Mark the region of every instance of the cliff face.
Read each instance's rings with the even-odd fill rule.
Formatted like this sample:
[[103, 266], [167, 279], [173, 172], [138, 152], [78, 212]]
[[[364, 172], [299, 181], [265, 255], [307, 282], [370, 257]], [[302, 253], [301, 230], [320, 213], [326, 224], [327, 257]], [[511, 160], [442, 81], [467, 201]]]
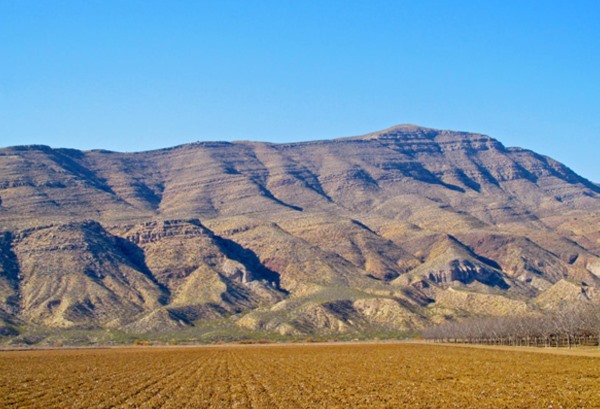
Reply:
[[518, 148], [509, 148], [485, 135], [400, 126], [358, 137], [281, 145], [251, 142], [197, 143], [142, 153], [86, 152], [33, 145], [0, 149], [0, 318], [2, 333], [9, 335], [33, 326], [68, 328], [117, 328], [132, 332], [171, 331], [222, 321], [242, 331], [263, 331], [284, 334], [330, 333], [417, 329], [427, 323], [470, 314], [524, 313], [556, 304], [566, 282], [592, 303], [600, 280], [600, 188], [552, 159]]

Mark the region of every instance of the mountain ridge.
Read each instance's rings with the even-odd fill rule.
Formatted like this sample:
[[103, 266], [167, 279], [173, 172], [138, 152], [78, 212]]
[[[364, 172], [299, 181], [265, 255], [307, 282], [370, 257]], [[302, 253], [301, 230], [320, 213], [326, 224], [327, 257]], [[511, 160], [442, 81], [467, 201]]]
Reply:
[[534, 314], [559, 303], [566, 290], [595, 295], [600, 279], [600, 187], [555, 160], [526, 149], [509, 147], [486, 135], [426, 128], [414, 125], [400, 125], [360, 136], [285, 144], [246, 141], [193, 143], [143, 152], [82, 151], [38, 145], [0, 148], [0, 318], [5, 332], [19, 339], [39, 328], [103, 328], [134, 333], [193, 332], [195, 337], [272, 335], [277, 336], [304, 336], [312, 334], [379, 334], [418, 330], [428, 324], [474, 315], [502, 315], [514, 308], [524, 314]]
[[304, 144], [325, 143], [339, 141], [362, 140], [368, 140], [390, 134], [401, 136], [420, 134], [436, 135], [442, 133], [447, 133], [466, 136], [473, 135], [493, 139], [486, 135], [478, 133], [431, 128], [414, 124], [398, 124], [376, 131], [360, 135], [334, 137], [332, 138], [300, 141], [296, 142], [273, 142], [241, 139], [228, 141], [218, 140], [211, 140], [197, 141], [180, 144], [174, 146], [147, 150], [139, 151], [118, 151], [108, 150], [101, 148], [95, 148], [83, 150], [65, 147], [54, 147], [43, 144], [13, 145], [13, 146], [0, 147], [0, 149], [30, 149], [53, 150], [79, 152], [94, 152], [123, 154], [148, 153], [160, 151], [167, 151], [175, 149], [198, 145], [239, 144], [263, 144], [280, 146]]

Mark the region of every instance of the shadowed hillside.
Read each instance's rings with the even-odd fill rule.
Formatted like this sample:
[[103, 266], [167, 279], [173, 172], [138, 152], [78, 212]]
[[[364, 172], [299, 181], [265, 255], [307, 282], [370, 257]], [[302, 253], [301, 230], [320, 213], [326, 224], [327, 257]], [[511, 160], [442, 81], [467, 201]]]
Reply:
[[42, 145], [0, 148], [0, 335], [15, 336], [32, 328], [115, 329], [133, 333], [194, 330], [200, 335], [215, 326], [232, 333], [301, 336], [312, 334], [376, 334], [418, 330], [425, 325], [473, 315], [536, 314], [566, 297], [598, 303], [595, 290], [600, 284], [600, 187], [550, 158], [519, 148], [508, 148], [489, 136], [404, 125], [358, 137], [290, 144], [247, 142], [201, 142], [148, 152], [132, 153], [54, 149]]

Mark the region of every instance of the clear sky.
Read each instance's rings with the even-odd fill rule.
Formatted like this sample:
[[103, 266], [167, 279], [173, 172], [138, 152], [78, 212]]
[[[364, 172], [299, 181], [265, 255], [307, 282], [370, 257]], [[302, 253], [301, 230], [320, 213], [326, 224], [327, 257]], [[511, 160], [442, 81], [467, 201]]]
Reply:
[[99, 148], [124, 151], [146, 150], [201, 140], [256, 140], [284, 142], [358, 135], [404, 122], [437, 128], [481, 132], [501, 140], [505, 145], [526, 147], [560, 160], [587, 178], [600, 183], [600, 1], [492, 1], [366, 1], [254, 0], [226, 1], [0, 0], [0, 145], [37, 144], [84, 149]]

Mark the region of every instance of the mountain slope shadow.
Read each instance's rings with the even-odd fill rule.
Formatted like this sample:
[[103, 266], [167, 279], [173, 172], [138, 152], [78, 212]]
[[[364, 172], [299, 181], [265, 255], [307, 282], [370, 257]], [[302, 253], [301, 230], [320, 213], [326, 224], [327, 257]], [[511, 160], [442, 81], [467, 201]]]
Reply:
[[157, 280], [157, 279], [147, 265], [145, 259], [144, 251], [137, 245], [126, 239], [117, 236], [113, 236], [117, 247], [128, 262], [129, 265], [143, 274], [154, 284], [158, 287], [161, 293], [158, 302], [163, 305], [167, 304], [171, 295], [169, 288]]
[[274, 271], [265, 266], [254, 252], [229, 239], [219, 236], [215, 234], [214, 237], [215, 242], [223, 252], [226, 257], [239, 262], [248, 268], [252, 272], [254, 279], [265, 280], [272, 284], [277, 290], [285, 294], [289, 294], [286, 290], [280, 287], [280, 274]]

